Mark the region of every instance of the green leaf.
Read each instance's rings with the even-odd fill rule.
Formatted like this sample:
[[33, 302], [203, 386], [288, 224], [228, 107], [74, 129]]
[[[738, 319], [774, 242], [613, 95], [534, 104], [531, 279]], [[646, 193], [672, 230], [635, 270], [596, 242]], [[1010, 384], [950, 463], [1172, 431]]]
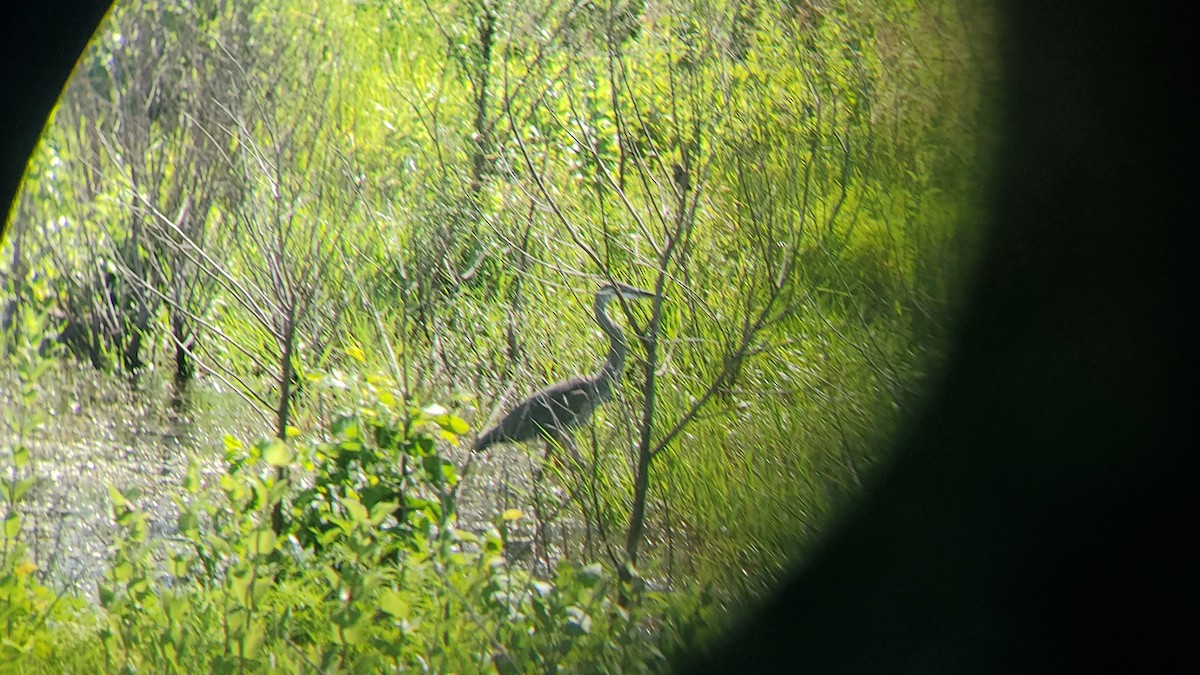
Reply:
[[567, 615], [567, 629], [569, 634], [576, 635], [584, 635], [590, 633], [592, 622], [591, 617], [582, 609], [576, 606], [568, 606], [565, 611]]
[[36, 482], [36, 476], [29, 476], [23, 480], [19, 481], [16, 486], [12, 496], [12, 501], [17, 501], [21, 499]]
[[577, 576], [580, 581], [584, 586], [589, 587], [595, 585], [603, 576], [603, 569], [601, 563], [596, 563], [586, 566], [580, 570]]
[[387, 502], [379, 502], [372, 506], [370, 510], [370, 522], [374, 525], [378, 526], [389, 516], [393, 513], [398, 506], [398, 502], [389, 501]]
[[237, 503], [242, 501], [245, 497], [247, 489], [245, 485], [239, 480], [230, 474], [223, 474], [220, 479], [220, 484], [230, 501]]
[[267, 498], [269, 504], [273, 505], [279, 502], [288, 491], [290, 487], [290, 482], [287, 478], [273, 482], [270, 487]]
[[168, 570], [171, 575], [177, 578], [186, 577], [190, 570], [191, 564], [194, 559], [189, 556], [177, 555], [173, 555], [169, 557]]
[[[500, 553], [504, 547], [504, 541], [497, 530], [494, 527], [489, 529], [485, 536], [485, 551], [489, 553]], [[499, 559], [503, 562], [503, 557]]]
[[261, 528], [252, 533], [247, 539], [245, 544], [249, 552], [255, 556], [266, 556], [274, 551], [277, 539], [274, 531], [268, 528]]
[[380, 609], [394, 617], [401, 620], [408, 618], [411, 612], [411, 605], [401, 594], [394, 590], [390, 589], [383, 590], [379, 597], [379, 605]]
[[108, 485], [108, 490], [111, 502], [112, 502], [114, 509], [128, 505], [128, 500], [122, 492], [112, 485]]
[[167, 617], [176, 623], [181, 622], [190, 604], [186, 598], [177, 596], [172, 594], [164, 597], [164, 609]]
[[262, 576], [255, 580], [252, 587], [252, 595], [256, 603], [261, 603], [266, 594], [275, 586], [276, 581], [273, 577], [269, 576]]
[[242, 636], [240, 643], [242, 658], [251, 659], [255, 657], [264, 641], [266, 630], [264, 623], [258, 620], [253, 620]]
[[266, 442], [262, 449], [263, 457], [271, 466], [282, 467], [289, 466], [294, 458], [294, 454], [283, 440], [277, 438], [273, 438]]
[[20, 469], [28, 465], [30, 461], [30, 450], [25, 446], [17, 446], [13, 453], [13, 463], [15, 468]]
[[329, 427], [334, 436], [341, 436], [347, 439], [354, 439], [359, 437], [359, 427], [357, 418], [351, 415], [346, 415], [335, 420]]
[[15, 513], [11, 513], [5, 518], [4, 530], [6, 538], [10, 539], [16, 536], [21, 527], [21, 520], [19, 515]]
[[198, 492], [200, 488], [199, 466], [194, 458], [189, 461], [188, 468], [182, 486], [188, 493], [194, 494]]
[[250, 567], [243, 563], [230, 570], [228, 577], [230, 586], [235, 599], [243, 606], [248, 606], [251, 599], [250, 592], [250, 588], [252, 577], [252, 571]]
[[198, 530], [199, 524], [199, 517], [193, 510], [188, 509], [181, 512], [177, 521], [177, 528], [182, 533], [192, 532]]
[[353, 522], [357, 524], [369, 521], [369, 516], [367, 511], [360, 501], [352, 497], [347, 497], [341, 502], [350, 515]]
[[435, 455], [430, 455], [422, 459], [424, 471], [435, 484], [439, 484], [446, 479], [445, 470], [446, 461]]
[[452, 462], [445, 461], [441, 468], [441, 477], [450, 487], [454, 487], [459, 481], [459, 475], [456, 468]]
[[434, 417], [434, 421], [443, 428], [455, 434], [461, 435], [469, 432], [469, 426], [464, 420], [457, 416], [450, 414], [442, 414]]
[[124, 582], [130, 580], [133, 575], [133, 566], [128, 561], [112, 566], [111, 571], [113, 579], [119, 582]]
[[406, 509], [413, 511], [421, 511], [438, 506], [436, 502], [426, 498], [409, 496], [406, 500]]
[[405, 449], [408, 454], [419, 457], [430, 456], [435, 449], [434, 439], [430, 436], [426, 435], [421, 435], [412, 439]]
[[22, 654], [28, 653], [32, 649], [34, 640], [33, 636], [31, 636], [23, 643], [14, 642], [10, 637], [4, 637], [0, 642], [6, 648]]

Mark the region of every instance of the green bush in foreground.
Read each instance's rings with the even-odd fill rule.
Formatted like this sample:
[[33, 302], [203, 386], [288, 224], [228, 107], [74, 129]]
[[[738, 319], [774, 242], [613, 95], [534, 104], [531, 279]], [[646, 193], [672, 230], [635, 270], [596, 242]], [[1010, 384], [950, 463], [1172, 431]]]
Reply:
[[[205, 491], [194, 463], [184, 482], [175, 536], [150, 538], [145, 514], [136, 505], [136, 495], [112, 490], [113, 512], [120, 531], [91, 616], [42, 621], [32, 636], [8, 622], [2, 670], [142, 672], [344, 671], [525, 672], [629, 672], [661, 670], [684, 630], [686, 593], [657, 593], [641, 588], [618, 589], [617, 575], [600, 565], [562, 561], [552, 579], [538, 579], [506, 562], [502, 553], [512, 524], [523, 516], [514, 509], [498, 515], [482, 534], [456, 528], [455, 489], [459, 479], [455, 466], [438, 453], [436, 439], [453, 442], [467, 425], [440, 407], [415, 408], [392, 397], [385, 386], [370, 385], [355, 412], [330, 424], [330, 439], [309, 448], [275, 439], [248, 446], [229, 438], [219, 489]], [[0, 595], [0, 615], [28, 623], [32, 607], [45, 607], [48, 591], [30, 580], [26, 570], [11, 564], [0, 572], [6, 595]], [[272, 508], [281, 501], [292, 515], [288, 529], [277, 535], [270, 527]], [[286, 467], [285, 475], [309, 475], [302, 490], [269, 467]], [[9, 645], [14, 635], [29, 644]]]

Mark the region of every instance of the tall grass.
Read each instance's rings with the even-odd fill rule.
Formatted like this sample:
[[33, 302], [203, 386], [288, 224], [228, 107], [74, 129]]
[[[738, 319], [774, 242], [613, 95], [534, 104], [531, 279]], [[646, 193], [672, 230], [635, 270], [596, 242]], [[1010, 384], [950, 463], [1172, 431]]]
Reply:
[[[843, 506], [869, 488], [887, 440], [919, 404], [925, 381], [936, 374], [961, 272], [970, 263], [981, 151], [979, 78], [988, 73], [987, 43], [963, 44], [979, 28], [948, 2], [906, 8], [835, 1], [776, 5], [715, 2], [547, 3], [539, 15], [518, 3], [321, 3], [275, 0], [244, 4], [132, 3], [114, 14], [114, 28], [92, 46], [35, 159], [17, 214], [23, 221], [9, 266], [16, 289], [36, 278], [54, 284], [50, 309], [91, 344], [128, 350], [117, 326], [134, 306], [151, 355], [186, 346], [199, 380], [239, 391], [270, 433], [329, 436], [348, 399], [316, 383], [386, 376], [398, 400], [453, 402], [474, 433], [542, 385], [597, 369], [607, 346], [591, 315], [591, 293], [610, 278], [657, 291], [656, 302], [612, 311], [629, 335], [630, 361], [618, 394], [575, 434], [589, 466], [538, 486], [525, 477], [504, 494], [525, 512], [537, 499], [563, 505], [531, 529], [557, 528], [568, 540], [528, 569], [549, 577], [558, 558], [604, 563], [621, 574], [621, 600], [636, 585], [735, 604], [768, 588], [776, 574], [813, 548]], [[186, 83], [178, 100], [145, 120], [134, 105], [147, 83], [122, 90], [113, 73], [134, 56], [160, 64]], [[183, 253], [200, 301], [172, 304], [171, 285], [186, 280], [157, 271]], [[162, 15], [163, 43], [140, 34], [138, 55], [114, 33]], [[447, 456], [461, 470], [477, 460], [443, 438]], [[98, 349], [95, 366], [120, 371], [125, 365]], [[642, 499], [646, 503], [644, 545], [630, 544], [638, 529]], [[147, 189], [139, 171], [148, 165], [160, 180]], [[142, 242], [125, 235], [134, 221], [147, 232]]]

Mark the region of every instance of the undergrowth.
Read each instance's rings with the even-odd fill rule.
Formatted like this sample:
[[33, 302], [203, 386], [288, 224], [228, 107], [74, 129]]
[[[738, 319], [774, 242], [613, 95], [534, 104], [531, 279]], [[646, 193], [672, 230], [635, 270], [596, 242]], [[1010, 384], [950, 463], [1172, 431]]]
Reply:
[[[647, 672], [664, 670], [672, 654], [698, 639], [709, 619], [699, 595], [682, 590], [656, 591], [638, 580], [623, 585], [614, 570], [600, 563], [560, 562], [551, 578], [539, 579], [504, 557], [512, 530], [526, 515], [513, 508], [497, 514], [477, 533], [459, 527], [457, 504], [458, 469], [443, 452], [468, 430], [466, 422], [438, 405], [419, 406], [394, 396], [387, 377], [356, 381], [357, 405], [328, 425], [324, 441], [269, 439], [249, 444], [227, 437], [223, 472], [214, 486], [205, 486], [193, 461], [176, 498], [179, 514], [176, 531], [167, 537], [148, 537], [147, 517], [133, 491], [111, 490], [112, 514], [118, 531], [94, 607], [69, 594], [57, 594], [35, 578], [31, 564], [12, 553], [0, 560], [0, 617], [6, 627], [0, 670], [8, 672], [371, 672], [413, 670], [420, 672]], [[288, 529], [277, 535], [271, 528], [271, 510], [281, 501], [290, 515]], [[278, 478], [277, 467], [286, 467], [293, 479]]]

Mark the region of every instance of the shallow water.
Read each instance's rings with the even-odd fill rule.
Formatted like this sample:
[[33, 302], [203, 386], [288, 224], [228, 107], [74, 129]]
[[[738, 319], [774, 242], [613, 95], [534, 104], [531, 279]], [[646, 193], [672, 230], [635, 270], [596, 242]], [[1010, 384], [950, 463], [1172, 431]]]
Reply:
[[[270, 427], [238, 397], [199, 380], [181, 397], [168, 377], [150, 373], [135, 383], [97, 374], [88, 366], [66, 361], [44, 376], [35, 406], [46, 418], [28, 442], [38, 482], [20, 505], [24, 518], [23, 540], [34, 563], [50, 583], [93, 596], [117, 528], [111, 516], [109, 487], [139, 492], [135, 503], [147, 513], [150, 538], [169, 537], [175, 531], [177, 511], [172, 498], [179, 493], [190, 459], [196, 457], [204, 484], [213, 486], [222, 472], [223, 438], [228, 434], [250, 442], [270, 433]], [[461, 469], [471, 458], [471, 465], [459, 493], [460, 527], [481, 532], [496, 513], [515, 507], [532, 516], [531, 479], [538, 461], [526, 447], [497, 447], [472, 459], [465, 447], [445, 449]], [[550, 551], [536, 551], [530, 518], [523, 518], [512, 533], [510, 557], [528, 562], [539, 557], [547, 568], [578, 526], [565, 514], [550, 525]], [[0, 414], [8, 421], [22, 410], [8, 384], [15, 381], [0, 362]], [[561, 488], [545, 485], [542, 502], [548, 511], [564, 497]], [[15, 442], [8, 424], [0, 427], [0, 447], [7, 448]], [[10, 467], [0, 466], [5, 477]]]
[[[240, 410], [234, 396], [199, 384], [180, 396], [168, 379], [148, 373], [135, 384], [98, 375], [89, 367], [64, 361], [44, 376], [34, 406], [45, 418], [27, 442], [38, 481], [21, 505], [25, 525], [24, 542], [34, 563], [56, 583], [87, 592], [94, 588], [92, 581], [102, 573], [108, 547], [116, 530], [111, 518], [109, 487], [140, 492], [138, 505], [147, 512], [151, 537], [173, 531], [176, 513], [171, 497], [177, 493], [191, 458], [196, 456], [206, 480], [220, 473], [221, 440], [226, 433], [244, 437], [261, 433], [261, 424]], [[0, 392], [0, 413], [8, 420], [23, 413], [11, 391]], [[13, 444], [11, 424], [0, 427], [0, 447]]]

